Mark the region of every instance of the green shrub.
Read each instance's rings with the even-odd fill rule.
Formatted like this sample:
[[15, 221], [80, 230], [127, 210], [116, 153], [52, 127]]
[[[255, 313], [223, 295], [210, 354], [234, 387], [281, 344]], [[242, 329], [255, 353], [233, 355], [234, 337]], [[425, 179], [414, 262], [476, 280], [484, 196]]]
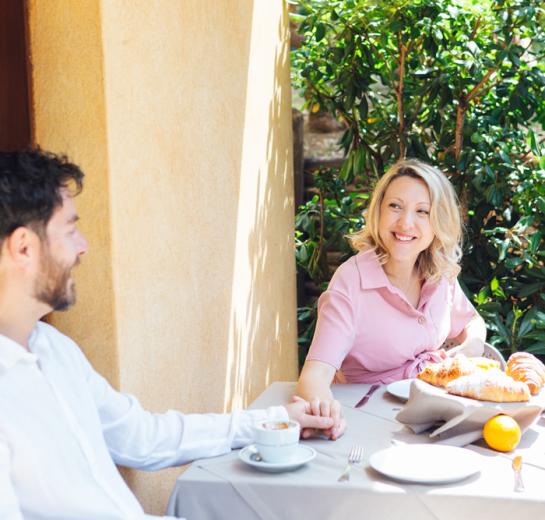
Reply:
[[[345, 153], [344, 165], [337, 171], [318, 175], [319, 193], [298, 210], [297, 223], [297, 263], [322, 288], [330, 276], [325, 264], [327, 253], [336, 248], [349, 253], [340, 236], [363, 225], [359, 214], [374, 183], [392, 163], [401, 157], [416, 157], [436, 165], [448, 174], [459, 194], [466, 227], [465, 251], [461, 283], [487, 321], [489, 340], [507, 354], [518, 349], [545, 355], [545, 248], [541, 229], [545, 218], [545, 89], [545, 12], [538, 0], [486, 1], [424, 0], [402, 1], [314, 0], [298, 3], [302, 47], [292, 52], [292, 69], [294, 85], [302, 89], [309, 110], [327, 109], [347, 125], [340, 144]], [[307, 348], [315, 313], [310, 306], [299, 314], [305, 318], [300, 335], [301, 348]], [[349, 186], [362, 190], [359, 197]]]

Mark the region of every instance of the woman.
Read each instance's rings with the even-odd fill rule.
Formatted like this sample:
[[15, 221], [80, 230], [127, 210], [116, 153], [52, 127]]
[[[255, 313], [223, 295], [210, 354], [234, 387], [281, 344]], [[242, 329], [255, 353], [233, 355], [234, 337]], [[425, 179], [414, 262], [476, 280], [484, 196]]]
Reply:
[[382, 177], [375, 189], [366, 217], [366, 227], [351, 237], [352, 246], [360, 252], [338, 268], [327, 289], [319, 299], [316, 331], [297, 386], [297, 395], [312, 401], [315, 413], [328, 414], [332, 397], [330, 387], [339, 369], [347, 383], [385, 383], [416, 376], [426, 363], [438, 361], [446, 355], [440, 348], [446, 339], [456, 339], [460, 346], [456, 348], [470, 355], [482, 355], [486, 333], [485, 324], [464, 294], [456, 278], [460, 270], [462, 224], [455, 191], [447, 178], [437, 169], [418, 160], [411, 159], [398, 162]]

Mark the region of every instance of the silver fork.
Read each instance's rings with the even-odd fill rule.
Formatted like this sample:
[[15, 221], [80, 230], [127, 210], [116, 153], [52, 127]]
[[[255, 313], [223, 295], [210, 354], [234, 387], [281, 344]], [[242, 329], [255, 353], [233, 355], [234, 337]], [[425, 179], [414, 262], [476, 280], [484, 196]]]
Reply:
[[345, 482], [350, 480], [350, 473], [351, 467], [355, 464], [357, 464], [362, 461], [363, 457], [363, 448], [358, 445], [354, 445], [351, 449], [348, 456], [348, 461], [347, 465], [339, 477], [337, 482]]

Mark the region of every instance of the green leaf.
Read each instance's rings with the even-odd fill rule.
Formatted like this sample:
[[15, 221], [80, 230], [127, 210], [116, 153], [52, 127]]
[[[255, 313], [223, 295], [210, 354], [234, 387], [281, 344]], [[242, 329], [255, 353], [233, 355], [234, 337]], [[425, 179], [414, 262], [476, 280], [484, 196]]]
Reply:
[[496, 291], [500, 288], [500, 285], [498, 280], [495, 276], [491, 281], [490, 283], [490, 287], [493, 292]]
[[503, 162], [509, 165], [512, 165], [512, 162], [510, 157], [502, 150], [500, 150], [499, 155]]
[[534, 131], [531, 129], [529, 129], [528, 134], [528, 143], [532, 152], [536, 157], [540, 157], [541, 155], [541, 151], [537, 143]]
[[316, 25], [315, 30], [315, 37], [317, 42], [321, 41], [324, 37], [326, 33], [326, 28], [324, 24], [320, 23]]
[[541, 196], [538, 196], [536, 199], [536, 204], [539, 210], [543, 213], [545, 213], [545, 197]]
[[525, 317], [522, 321], [517, 332], [517, 336], [518, 338], [522, 338], [527, 334], [532, 331], [534, 327], [533, 328], [532, 320], [527, 318], [529, 317], [525, 315]]
[[530, 251], [535, 254], [538, 250], [539, 246], [541, 242], [542, 236], [541, 232], [537, 231], [530, 236], [528, 240], [529, 240]]
[[517, 295], [520, 298], [524, 298], [536, 293], [536, 292], [540, 291], [545, 288], [545, 282], [535, 282], [524, 285], [518, 292]]
[[481, 134], [477, 132], [474, 132], [471, 136], [471, 141], [472, 143], [477, 144], [481, 143], [483, 139]]

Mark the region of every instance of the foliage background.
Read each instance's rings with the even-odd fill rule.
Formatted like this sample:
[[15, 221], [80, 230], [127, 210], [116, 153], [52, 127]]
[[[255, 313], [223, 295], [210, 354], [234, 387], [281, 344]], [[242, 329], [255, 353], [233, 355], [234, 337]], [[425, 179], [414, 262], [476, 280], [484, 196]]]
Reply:
[[[450, 0], [313, 0], [296, 2], [298, 14], [293, 15], [303, 39], [302, 47], [292, 52], [293, 82], [302, 92], [309, 111], [328, 110], [344, 123], [346, 129], [339, 144], [346, 154], [342, 168], [321, 170], [315, 176], [316, 195], [299, 208], [296, 221], [296, 256], [298, 267], [323, 291], [332, 273], [327, 256], [338, 251], [342, 261], [352, 254], [343, 236], [365, 224], [361, 214], [367, 203], [370, 191], [389, 165], [401, 157], [418, 157], [439, 167], [448, 174], [459, 195], [466, 226], [465, 251], [460, 282], [488, 324], [488, 340], [507, 355], [519, 349], [545, 356], [545, 249], [542, 232], [545, 215], [545, 95], [545, 12], [539, 0], [492, 1]], [[301, 360], [306, 353], [313, 333], [316, 313], [314, 300], [299, 309]]]

